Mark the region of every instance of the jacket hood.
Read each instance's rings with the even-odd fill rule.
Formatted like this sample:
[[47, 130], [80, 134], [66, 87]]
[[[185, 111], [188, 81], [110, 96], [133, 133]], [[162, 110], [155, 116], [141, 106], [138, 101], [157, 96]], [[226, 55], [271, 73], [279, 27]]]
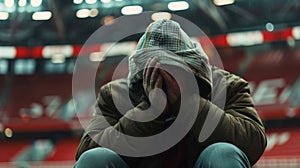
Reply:
[[128, 83], [130, 88], [136, 83], [142, 80], [142, 72], [148, 59], [155, 56], [159, 58], [161, 64], [172, 65], [186, 69], [187, 65], [191, 71], [192, 70], [195, 76], [200, 83], [201, 87], [206, 90], [206, 92], [210, 93], [212, 88], [212, 76], [211, 67], [207, 56], [198, 42], [192, 41], [188, 35], [183, 31], [178, 23], [174, 21], [164, 19], [164, 20], [155, 21], [148, 26], [145, 32], [139, 40], [137, 46], [136, 52], [129, 57], [129, 66]]

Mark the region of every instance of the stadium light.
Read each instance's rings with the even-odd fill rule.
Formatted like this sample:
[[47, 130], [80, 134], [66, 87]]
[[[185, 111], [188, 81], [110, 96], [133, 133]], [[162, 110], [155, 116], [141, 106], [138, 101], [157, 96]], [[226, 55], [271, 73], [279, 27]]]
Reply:
[[111, 0], [101, 0], [102, 3], [107, 3], [111, 2]]
[[213, 0], [214, 4], [218, 6], [222, 6], [232, 4], [236, 1], [234, 0]]
[[22, 7], [26, 6], [27, 2], [26, 0], [19, 0], [18, 3], [19, 6]]
[[230, 47], [231, 46], [233, 47], [238, 46], [249, 46], [257, 44], [262, 44], [264, 40], [262, 32], [258, 31], [249, 31], [251, 32], [247, 32], [231, 33], [227, 34], [226, 39]]
[[115, 19], [115, 17], [113, 16], [106, 16], [101, 19], [101, 24], [105, 25], [109, 25], [114, 23]]
[[[8, 60], [4, 59], [0, 59], [0, 74], [3, 75], [7, 73], [8, 71]], [[0, 124], [0, 132], [4, 131], [1, 129], [1, 122]]]
[[91, 17], [96, 17], [97, 16], [99, 12], [98, 9], [91, 9], [89, 15]]
[[90, 16], [90, 10], [88, 9], [81, 9], [76, 12], [76, 17], [79, 18], [86, 18]]
[[88, 4], [94, 4], [98, 1], [96, 0], [86, 0], [84, 1]]
[[11, 138], [13, 136], [13, 132], [12, 129], [8, 128], [7, 127], [4, 131], [4, 133], [7, 138]]
[[93, 62], [100, 62], [105, 60], [104, 53], [102, 52], [92, 52], [89, 56], [90, 61]]
[[0, 20], [7, 20], [9, 17], [9, 13], [5, 12], [0, 12]]
[[289, 37], [288, 36], [287, 41], [288, 46], [293, 48], [294, 46], [295, 48], [296, 42], [295, 44], [295, 39], [293, 37]]
[[178, 1], [176, 2], [172, 2], [168, 3], [168, 7], [170, 9], [168, 10], [175, 11], [185, 10], [189, 8], [189, 4], [185, 1]]
[[42, 4], [42, 0], [31, 0], [30, 2], [33, 7], [38, 7]]
[[39, 12], [34, 12], [32, 15], [32, 19], [35, 20], [48, 20], [52, 17], [52, 13], [49, 11], [41, 11]]
[[4, 3], [7, 8], [10, 8], [14, 6], [14, 0], [4, 0]]
[[154, 21], [160, 20], [163, 19], [169, 19], [167, 20], [171, 19], [172, 15], [170, 13], [166, 12], [156, 12], [158, 13], [154, 13], [151, 15], [151, 19]]
[[136, 6], [126, 6], [121, 9], [121, 13], [124, 15], [133, 15], [142, 13], [143, 9], [142, 6], [134, 5]]
[[62, 63], [66, 62], [65, 61], [65, 55], [64, 54], [60, 54], [59, 53], [52, 55], [52, 57], [51, 62], [55, 64]]
[[266, 23], [265, 27], [267, 31], [272, 32], [274, 30], [274, 26], [271, 22], [267, 22], [269, 23]]
[[76, 4], [80, 4], [84, 1], [82, 0], [73, 0], [73, 3]]
[[16, 47], [10, 46], [0, 46], [0, 52], [1, 50], [0, 58], [3, 58], [14, 59], [17, 53], [17, 51]]
[[297, 27], [293, 27], [292, 30], [292, 34], [294, 38], [294, 39], [299, 40], [300, 38], [300, 26], [295, 26]]

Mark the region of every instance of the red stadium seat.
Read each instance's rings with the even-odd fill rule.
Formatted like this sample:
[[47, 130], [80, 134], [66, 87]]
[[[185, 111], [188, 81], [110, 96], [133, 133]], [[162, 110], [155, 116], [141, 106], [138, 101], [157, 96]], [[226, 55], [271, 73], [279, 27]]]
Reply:
[[12, 141], [1, 141], [0, 146], [1, 151], [0, 154], [0, 163], [3, 162], [11, 162], [15, 161], [13, 160], [17, 155], [30, 146], [30, 142], [27, 140], [17, 140]]
[[300, 149], [299, 151], [300, 145], [299, 143], [300, 139], [300, 130], [299, 128], [295, 128], [293, 129], [289, 129], [271, 130], [267, 131], [268, 143], [266, 150], [261, 158], [256, 165], [258, 167], [300, 167]]
[[54, 148], [52, 152], [45, 160], [46, 161], [74, 161], [75, 163], [75, 156], [78, 144], [80, 139], [78, 138], [69, 138], [65, 139], [61, 139], [58, 143], [56, 143]]
[[245, 59], [246, 57], [244, 52], [240, 51], [239, 51], [235, 53], [230, 53], [222, 55], [221, 55], [223, 67], [224, 69], [232, 73], [237, 73], [240, 69], [241, 65]]
[[[22, 113], [32, 113], [30, 112], [32, 109], [33, 116], [40, 117], [39, 110], [42, 110], [42, 116], [46, 116], [47, 111], [44, 110], [48, 107], [52, 105], [53, 108], [57, 108], [61, 106], [66, 101], [71, 97], [72, 93], [71, 91], [72, 87], [72, 75], [48, 75], [36, 74], [34, 75], [22, 75], [14, 76], [13, 81], [10, 92], [10, 95], [7, 102], [7, 107], [9, 112], [7, 115], [10, 117], [20, 117]], [[57, 102], [50, 102], [55, 101]], [[55, 103], [55, 105], [52, 104]], [[50, 114], [50, 112], [47, 113]]]
[[[300, 71], [299, 67], [300, 63], [300, 50], [288, 50], [278, 49], [276, 50], [258, 53], [253, 59], [244, 74], [244, 78], [248, 81], [252, 82], [254, 86], [253, 94], [255, 99], [259, 93], [257, 91], [259, 87], [263, 85], [263, 82], [266, 82], [268, 80], [279, 80], [279, 84], [281, 82], [277, 88], [275, 88], [274, 93], [276, 97], [276, 101], [272, 103], [268, 104], [260, 105], [260, 104], [256, 106], [262, 119], [276, 119], [290, 117], [294, 117], [300, 115], [300, 109], [297, 107], [290, 108], [290, 103], [288, 98], [284, 101], [279, 100], [284, 97], [285, 92], [284, 91], [293, 85], [300, 76]], [[273, 90], [268, 88], [266, 89]]]

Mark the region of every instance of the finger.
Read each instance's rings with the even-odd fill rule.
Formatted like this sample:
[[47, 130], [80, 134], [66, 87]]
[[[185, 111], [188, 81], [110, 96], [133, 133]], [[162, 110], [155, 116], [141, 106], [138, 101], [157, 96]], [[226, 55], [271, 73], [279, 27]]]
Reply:
[[156, 83], [159, 73], [160, 64], [158, 61], [155, 66], [151, 75], [150, 83], [150, 87], [153, 89], [155, 87]]
[[146, 63], [143, 71], [143, 84], [145, 89], [147, 88], [145, 88], [147, 84], [147, 77], [146, 79], [147, 69], [149, 68], [147, 68], [151, 60], [151, 58], [149, 58]]
[[154, 57], [151, 59], [150, 60], [146, 68], [147, 68], [146, 73], [145, 75], [150, 77], [152, 72], [151, 69], [153, 69], [157, 62], [158, 62], [158, 58], [156, 57]]
[[165, 81], [167, 86], [169, 85], [167, 84], [172, 84], [173, 82], [177, 82], [175, 81], [174, 80], [171, 75], [170, 75], [165, 71], [164, 70], [160, 70], [160, 73]]
[[168, 97], [168, 101], [172, 104], [173, 104], [177, 101], [180, 96], [180, 89], [178, 85], [176, 80], [169, 74], [166, 71], [162, 70], [160, 72], [162, 76], [164, 81], [165, 81], [167, 97]]
[[149, 73], [149, 67], [150, 69], [149, 65], [153, 58], [149, 58], [146, 63], [144, 68], [143, 75], [143, 86], [146, 93], [148, 96], [149, 91], [151, 91], [151, 88], [149, 88], [148, 83], [148, 81], [151, 79], [147, 79], [150, 77], [146, 75]]
[[158, 60], [157, 57], [153, 57], [150, 61], [147, 67], [145, 68], [147, 68], [146, 73], [144, 78], [146, 79], [146, 85], [149, 86], [150, 84], [151, 75], [153, 71], [153, 69], [155, 65]]
[[163, 79], [161, 75], [158, 75], [157, 79], [155, 83], [155, 89], [154, 89], [149, 93], [152, 95], [149, 95], [150, 103], [151, 101], [151, 106], [153, 106], [159, 109], [157, 112], [161, 113], [162, 112], [164, 107], [166, 103], [166, 98], [165, 98], [163, 93], [161, 89], [162, 89], [162, 87]]
[[155, 83], [155, 88], [163, 89], [162, 88], [163, 79], [161, 75], [158, 75], [157, 79]]
[[147, 77], [146, 76], [146, 73], [148, 65], [151, 59], [150, 57], [146, 62], [145, 66], [144, 67], [143, 74], [143, 78]]

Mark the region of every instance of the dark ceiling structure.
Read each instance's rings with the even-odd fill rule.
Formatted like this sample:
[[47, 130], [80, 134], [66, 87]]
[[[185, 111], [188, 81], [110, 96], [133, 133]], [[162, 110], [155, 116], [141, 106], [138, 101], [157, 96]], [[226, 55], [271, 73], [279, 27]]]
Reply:
[[[170, 11], [166, 4], [174, 0], [112, 0], [105, 4], [99, 0], [94, 4], [90, 5], [83, 2], [82, 4], [74, 4], [74, 0], [43, 0], [41, 5], [37, 10], [47, 10], [52, 12], [52, 17], [48, 20], [32, 20], [32, 15], [33, 11], [27, 10], [23, 10], [17, 4], [18, 0], [14, 0], [15, 4], [14, 11], [10, 11], [10, 17], [6, 20], [0, 20], [0, 46], [7, 46], [11, 45], [18, 46], [34, 46], [58, 44], [83, 44], [92, 33], [104, 24], [103, 19], [107, 16], [115, 18], [122, 17], [121, 8], [126, 5], [139, 5], [143, 7], [143, 11], [163, 11], [181, 16], [191, 21], [204, 31], [207, 35], [211, 36], [233, 32], [238, 32], [254, 30], [266, 30], [266, 25], [273, 26], [271, 31], [275, 31], [283, 28], [300, 25], [300, 1], [296, 0], [235, 0], [232, 4], [220, 6], [216, 5], [213, 0], [187, 0], [189, 7], [187, 10], [177, 11]], [[76, 17], [76, 12], [82, 8], [93, 8], [98, 10], [96, 16], [84, 18], [80, 18]], [[0, 0], [0, 12], [6, 10], [3, 5], [6, 0]], [[136, 40], [136, 36], [127, 38], [130, 40]]]

